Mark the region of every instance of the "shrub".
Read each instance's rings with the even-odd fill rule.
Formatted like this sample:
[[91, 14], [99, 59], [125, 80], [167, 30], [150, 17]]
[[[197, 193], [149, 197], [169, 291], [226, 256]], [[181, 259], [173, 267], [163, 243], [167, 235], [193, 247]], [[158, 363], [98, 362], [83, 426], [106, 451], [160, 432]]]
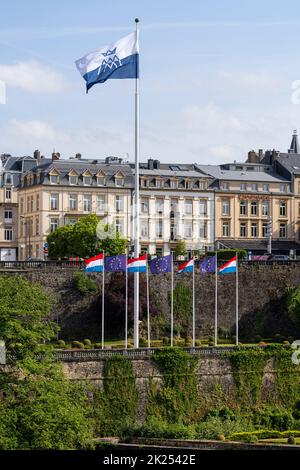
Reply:
[[192, 337], [188, 336], [185, 340], [185, 345], [189, 347], [190, 346], [192, 346], [193, 342]]
[[217, 436], [217, 440], [221, 441], [225, 441], [226, 440], [224, 434], [220, 434]]
[[202, 341], [198, 339], [196, 339], [195, 342], [195, 346], [199, 346], [198, 347], [202, 346]]
[[92, 344], [91, 340], [89, 339], [84, 339], [83, 341], [84, 345], [91, 346]]
[[64, 340], [58, 340], [57, 342], [57, 346], [60, 348], [64, 348], [66, 345]]
[[73, 348], [84, 349], [84, 344], [81, 342], [77, 341], [73, 341], [72, 344], [72, 346]]
[[288, 439], [288, 444], [294, 445], [296, 443], [295, 438], [294, 436], [289, 436]]
[[164, 345], [169, 345], [170, 343], [170, 338], [168, 337], [163, 337], [162, 341]]
[[97, 287], [95, 282], [89, 276], [84, 274], [84, 273], [80, 271], [76, 273], [75, 282], [76, 288], [81, 295], [86, 295], [97, 290]]
[[139, 340], [139, 346], [142, 347], [146, 347], [148, 346], [148, 342], [145, 338], [141, 337]]
[[97, 342], [97, 343], [94, 344], [94, 346], [97, 350], [98, 349], [102, 347], [102, 344]]

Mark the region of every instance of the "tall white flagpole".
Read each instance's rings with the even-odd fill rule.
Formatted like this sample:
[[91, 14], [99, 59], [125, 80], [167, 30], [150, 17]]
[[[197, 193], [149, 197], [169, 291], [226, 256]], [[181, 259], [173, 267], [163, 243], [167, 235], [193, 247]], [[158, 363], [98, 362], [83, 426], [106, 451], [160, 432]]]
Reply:
[[149, 274], [148, 267], [148, 263], [147, 261], [146, 268], [146, 274], [147, 292], [147, 330], [148, 344], [148, 348], [152, 347], [151, 346], [150, 327], [150, 303], [149, 298], [150, 294], [149, 289]]
[[[140, 125], [139, 92], [139, 77], [137, 77], [135, 81], [135, 195], [134, 200], [135, 212], [134, 216], [135, 220], [134, 227], [135, 232], [134, 234], [135, 246], [134, 250], [135, 254], [135, 258], [139, 257], [139, 251], [140, 253], [139, 244], [139, 162], [140, 144], [139, 140], [140, 136]], [[139, 348], [139, 272], [135, 272], [134, 275], [134, 348]], [[137, 18], [135, 19], [136, 27], [137, 42], [139, 45], [139, 19]]]
[[239, 301], [238, 288], [239, 290], [238, 281], [238, 253], [236, 253], [236, 345], [238, 345], [239, 341]]
[[193, 310], [192, 327], [193, 331], [192, 336], [192, 346], [195, 347], [195, 259], [193, 259], [193, 267], [192, 290], [193, 288], [192, 297], [192, 306]]
[[104, 250], [103, 253], [103, 262], [102, 281], [102, 324], [101, 331], [102, 335], [101, 344], [101, 348], [104, 349], [104, 336], [105, 318], [105, 273], [104, 254]]
[[215, 322], [214, 341], [214, 345], [217, 346], [218, 340], [218, 296], [218, 270], [217, 255], [217, 251], [215, 255], [216, 256], [215, 265]]
[[171, 347], [173, 347], [174, 326], [173, 311], [173, 295], [174, 286], [173, 267], [173, 255], [171, 251]]
[[128, 272], [127, 263], [128, 257], [126, 252], [126, 262], [125, 281], [125, 349], [129, 348], [128, 347]]

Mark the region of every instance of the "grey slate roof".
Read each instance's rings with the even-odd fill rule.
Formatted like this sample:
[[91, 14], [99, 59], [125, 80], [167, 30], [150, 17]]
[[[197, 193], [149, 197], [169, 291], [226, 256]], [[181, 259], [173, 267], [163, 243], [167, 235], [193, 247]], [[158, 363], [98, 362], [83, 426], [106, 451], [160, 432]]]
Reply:
[[300, 174], [300, 153], [296, 154], [292, 153], [280, 153], [278, 157], [277, 158], [278, 163], [282, 165], [285, 168], [292, 174]]
[[289, 153], [293, 153], [298, 154], [300, 153], [300, 148], [297, 135], [297, 131], [294, 131], [294, 133], [292, 137], [291, 145], [290, 146]]
[[222, 166], [212, 165], [197, 165], [200, 171], [206, 174], [210, 175], [216, 179], [221, 180], [245, 181], [262, 182], [289, 182], [289, 181], [277, 173], [273, 171], [267, 172], [263, 171], [259, 171], [251, 170], [253, 171], [241, 170], [230, 170], [222, 169]]

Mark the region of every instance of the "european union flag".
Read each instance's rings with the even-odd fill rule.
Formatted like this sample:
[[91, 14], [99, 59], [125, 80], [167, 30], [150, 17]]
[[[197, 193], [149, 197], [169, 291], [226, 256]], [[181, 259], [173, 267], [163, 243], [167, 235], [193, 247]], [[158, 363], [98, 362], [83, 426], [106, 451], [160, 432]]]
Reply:
[[151, 274], [163, 274], [169, 272], [171, 272], [172, 268], [172, 260], [171, 255], [161, 257], [157, 257], [151, 260], [149, 263]]
[[105, 271], [108, 272], [125, 272], [126, 270], [126, 255], [118, 255], [114, 256], [111, 256], [105, 257]]
[[205, 259], [201, 262], [199, 266], [200, 270], [200, 273], [204, 274], [207, 273], [211, 273], [215, 272], [216, 268], [216, 256], [212, 256], [212, 257]]

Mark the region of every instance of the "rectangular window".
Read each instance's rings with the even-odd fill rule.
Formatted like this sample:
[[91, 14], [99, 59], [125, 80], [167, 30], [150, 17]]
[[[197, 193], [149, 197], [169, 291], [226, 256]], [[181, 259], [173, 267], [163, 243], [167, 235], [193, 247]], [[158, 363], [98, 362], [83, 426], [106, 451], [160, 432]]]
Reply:
[[39, 221], [39, 216], [36, 216], [36, 222], [35, 226], [36, 230], [35, 234], [38, 235], [40, 234]]
[[149, 203], [148, 198], [142, 198], [141, 203], [141, 212], [145, 214], [146, 212], [148, 215], [149, 209]]
[[241, 183], [240, 186], [240, 190], [242, 191], [246, 191], [247, 189], [247, 184], [245, 183]]
[[251, 204], [251, 215], [258, 215], [258, 203], [256, 201], [252, 201]]
[[58, 184], [58, 175], [50, 175], [50, 183], [53, 184]]
[[90, 176], [84, 176], [83, 179], [83, 184], [86, 186], [90, 186], [92, 183], [92, 177]]
[[255, 237], [255, 239], [258, 235], [258, 227], [257, 223], [252, 223], [251, 226], [251, 237]]
[[220, 188], [223, 190], [229, 190], [229, 182], [223, 181], [222, 183], [221, 181]]
[[162, 238], [163, 234], [163, 225], [162, 221], [157, 221], [156, 224], [156, 238]]
[[177, 189], [177, 180], [170, 180], [170, 188], [173, 189]]
[[230, 201], [228, 199], [224, 199], [222, 202], [222, 215], [229, 215], [230, 213]]
[[185, 180], [185, 189], [192, 189], [192, 181], [188, 180]]
[[280, 215], [281, 217], [285, 217], [286, 215], [286, 202], [284, 201], [280, 201]]
[[40, 208], [39, 203], [39, 195], [37, 195], [36, 198], [36, 210], [39, 211], [39, 206]]
[[282, 238], [286, 238], [286, 235], [287, 227], [285, 223], [281, 223], [280, 225], [279, 232], [279, 237]]
[[177, 235], [177, 225], [173, 223], [171, 223], [170, 230], [170, 238], [172, 241], [176, 239]]
[[258, 191], [258, 184], [254, 183], [252, 183], [251, 186], [251, 191]]
[[207, 201], [205, 200], [200, 200], [199, 205], [199, 214], [200, 216], [205, 217], [207, 214]]
[[243, 224], [240, 224], [240, 237], [247, 237], [247, 227], [245, 223], [241, 223]]
[[263, 223], [262, 226], [262, 236], [265, 237], [263, 238], [268, 237], [268, 225], [267, 223]]
[[156, 179], [156, 188], [159, 188], [160, 189], [164, 187], [164, 180], [158, 179]]
[[199, 236], [202, 240], [203, 239], [207, 238], [207, 223], [205, 222], [200, 222], [199, 231]]
[[156, 199], [155, 203], [156, 209], [156, 213], [163, 213], [164, 207], [164, 200], [162, 199]]
[[11, 200], [11, 188], [6, 188], [5, 191], [5, 199], [7, 200]]
[[100, 186], [105, 186], [105, 177], [97, 177], [97, 185]]
[[286, 191], [286, 185], [284, 184], [280, 184], [280, 192], [285, 193]]
[[52, 232], [56, 230], [58, 228], [59, 224], [58, 218], [50, 218], [50, 232]]
[[269, 192], [269, 184], [263, 184], [263, 191], [265, 192]]
[[186, 223], [184, 225], [185, 238], [192, 238], [192, 223], [190, 222]]
[[141, 237], [144, 238], [148, 238], [148, 221], [143, 221], [142, 219], [140, 227]]
[[115, 222], [115, 228], [116, 232], [120, 234], [121, 235], [123, 235], [124, 231], [124, 221], [118, 217], [116, 217]]
[[193, 211], [192, 202], [192, 200], [190, 199], [185, 199], [185, 214], [191, 215]]
[[241, 201], [240, 204], [240, 215], [246, 215], [247, 211], [247, 202], [245, 201]]
[[116, 204], [116, 210], [117, 212], [124, 211], [124, 200], [123, 196], [117, 195], [116, 196], [116, 200], [115, 198]]
[[24, 210], [24, 200], [22, 197], [20, 200], [20, 213], [23, 214]]
[[208, 187], [207, 186], [205, 181], [199, 181], [199, 190], [204, 190]]
[[269, 201], [263, 201], [262, 206], [262, 216], [269, 216]]
[[50, 198], [50, 209], [53, 210], [58, 210], [58, 193], [51, 193]]
[[72, 175], [70, 175], [69, 178], [69, 184], [72, 185], [77, 185], [78, 181], [78, 176]]
[[77, 194], [75, 193], [71, 193], [69, 196], [69, 200], [70, 210], [77, 210]]
[[12, 210], [6, 209], [4, 212], [4, 218], [6, 223], [11, 223], [12, 221]]
[[31, 212], [35, 211], [34, 210], [34, 197], [32, 194], [30, 202], [31, 206], [30, 205], [31, 209]]
[[99, 194], [101, 195], [97, 195], [97, 210], [100, 211], [104, 211], [105, 207], [105, 195], [103, 194]]
[[230, 231], [229, 222], [223, 222], [222, 227], [222, 236], [225, 237], [229, 237], [230, 235]]
[[5, 241], [12, 241], [13, 239], [13, 232], [11, 228], [7, 229], [5, 229], [4, 232], [4, 237]]
[[83, 210], [86, 212], [90, 212], [91, 210], [91, 195], [88, 194], [84, 194], [83, 197]]
[[124, 185], [124, 178], [115, 178], [115, 185], [118, 187], [123, 187]]

